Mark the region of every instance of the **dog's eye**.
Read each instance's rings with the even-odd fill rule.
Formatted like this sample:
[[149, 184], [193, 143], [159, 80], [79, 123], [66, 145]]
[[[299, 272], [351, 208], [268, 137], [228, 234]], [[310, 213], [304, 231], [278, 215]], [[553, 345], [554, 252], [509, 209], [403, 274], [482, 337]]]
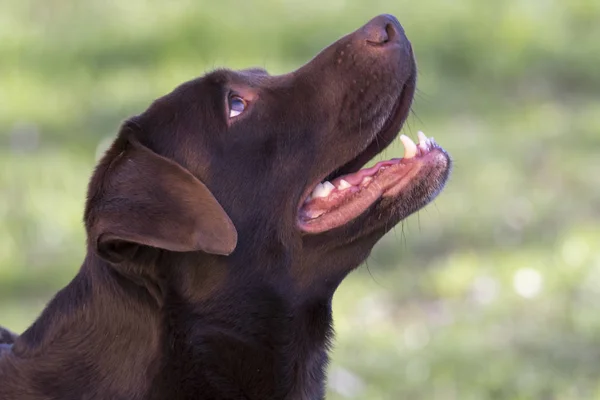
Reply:
[[229, 102], [229, 117], [232, 118], [241, 114], [245, 109], [247, 105], [246, 101], [240, 97], [235, 95], [230, 97]]

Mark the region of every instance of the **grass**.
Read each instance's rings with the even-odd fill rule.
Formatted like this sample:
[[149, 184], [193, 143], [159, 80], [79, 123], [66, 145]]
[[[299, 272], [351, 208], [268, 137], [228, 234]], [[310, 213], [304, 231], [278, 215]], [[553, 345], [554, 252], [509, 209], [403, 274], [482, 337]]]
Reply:
[[[600, 399], [600, 316], [596, 310], [600, 299], [600, 161], [600, 76], [596, 70], [600, 59], [600, 3], [593, 0], [551, 2], [538, 0], [376, 1], [281, 1], [233, 2], [132, 0], [127, 2], [54, 0], [45, 2], [8, 0], [0, 4], [0, 216], [0, 323], [19, 332], [27, 327], [54, 293], [71, 279], [82, 261], [85, 239], [81, 220], [86, 184], [97, 157], [125, 117], [140, 112], [153, 100], [181, 82], [220, 66], [239, 68], [262, 65], [272, 73], [283, 73], [304, 64], [320, 49], [382, 11], [397, 15], [406, 28], [419, 62], [419, 91], [405, 132], [415, 137], [418, 129], [436, 138], [455, 159], [455, 171], [445, 191], [432, 205], [405, 221], [378, 244], [370, 260], [343, 283], [334, 300], [337, 337], [330, 373], [330, 399], [554, 399]], [[381, 155], [387, 159], [402, 152], [397, 144]]]

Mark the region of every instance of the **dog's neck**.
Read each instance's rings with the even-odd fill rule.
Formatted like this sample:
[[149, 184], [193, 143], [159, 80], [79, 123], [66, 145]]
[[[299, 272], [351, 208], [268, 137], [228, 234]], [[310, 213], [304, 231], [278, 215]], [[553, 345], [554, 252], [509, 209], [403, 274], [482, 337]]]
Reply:
[[[245, 259], [245, 268], [237, 268], [234, 259], [227, 264], [221, 263], [222, 259], [209, 257], [199, 265], [197, 256], [189, 258], [182, 255], [169, 267], [179, 269], [169, 282], [163, 310], [164, 328], [170, 346], [164, 349], [166, 364], [161, 376], [164, 387], [170, 388], [171, 398], [178, 399], [173, 391], [173, 387], [182, 388], [178, 398], [192, 398], [187, 393], [213, 393], [214, 398], [230, 398], [214, 390], [220, 387], [237, 387], [241, 398], [256, 399], [319, 399], [324, 397], [325, 370], [331, 333], [331, 296], [308, 297], [292, 296], [294, 278], [280, 271], [291, 271], [290, 266], [276, 264], [282, 262], [281, 258], [271, 259], [272, 265], [263, 265], [252, 271], [247, 265], [258, 265]], [[186, 388], [181, 384], [192, 370], [196, 375], [195, 386]], [[269, 258], [263, 255], [263, 261]]]

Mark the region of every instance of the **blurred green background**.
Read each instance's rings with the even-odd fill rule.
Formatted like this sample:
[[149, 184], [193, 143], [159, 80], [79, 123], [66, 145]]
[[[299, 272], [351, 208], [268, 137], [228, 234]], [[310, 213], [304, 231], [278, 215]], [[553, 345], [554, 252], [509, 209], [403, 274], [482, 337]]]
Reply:
[[[0, 1], [0, 219], [0, 323], [19, 332], [27, 327], [54, 293], [72, 278], [82, 262], [85, 238], [82, 222], [85, 188], [95, 162], [124, 118], [142, 111], [153, 100], [184, 81], [221, 66], [236, 68], [260, 66], [279, 74], [299, 67], [331, 42], [382, 12], [394, 13], [404, 25], [419, 61], [419, 92], [405, 132], [415, 137], [418, 129], [435, 138], [456, 160], [453, 177], [440, 197], [426, 209], [406, 220], [379, 243], [367, 265], [349, 276], [335, 297], [336, 342], [330, 373], [328, 399], [545, 399], [600, 399], [600, 2], [596, 0], [403, 0], [389, 1], [309, 0], [301, 1], [15, 0]], [[385, 152], [384, 159], [402, 153], [398, 144]]]

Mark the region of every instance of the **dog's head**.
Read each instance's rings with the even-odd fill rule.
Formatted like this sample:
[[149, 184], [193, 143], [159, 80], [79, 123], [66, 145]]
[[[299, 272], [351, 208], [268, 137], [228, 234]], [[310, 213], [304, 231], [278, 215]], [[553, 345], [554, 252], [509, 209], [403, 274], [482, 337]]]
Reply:
[[439, 146], [423, 137], [417, 146], [405, 137], [406, 157], [379, 163], [371, 169], [358, 170], [395, 139], [409, 112], [415, 88], [416, 68], [411, 46], [396, 18], [383, 14], [330, 46], [301, 68], [283, 76], [271, 76], [265, 71], [256, 69], [240, 71], [219, 70], [184, 84], [153, 103], [145, 113], [126, 121], [118, 137], [97, 168], [89, 188], [85, 219], [91, 249], [113, 264], [134, 260], [145, 249], [180, 258], [183, 252], [193, 257], [221, 259], [220, 264], [245, 262], [268, 270], [270, 263], [288, 266], [285, 270], [314, 282], [320, 278], [334, 286], [347, 272], [362, 262], [378, 239], [395, 224], [431, 201], [446, 183], [451, 160]]

